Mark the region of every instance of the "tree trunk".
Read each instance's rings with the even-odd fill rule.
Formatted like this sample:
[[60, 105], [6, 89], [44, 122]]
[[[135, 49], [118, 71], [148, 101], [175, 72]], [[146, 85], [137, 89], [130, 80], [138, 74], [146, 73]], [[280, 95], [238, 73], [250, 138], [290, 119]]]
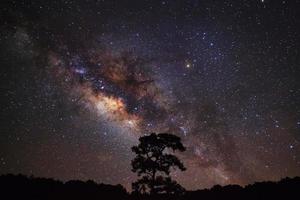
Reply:
[[153, 194], [154, 193], [154, 189], [155, 181], [156, 170], [153, 170], [151, 179], [150, 190], [151, 190], [150, 193]]

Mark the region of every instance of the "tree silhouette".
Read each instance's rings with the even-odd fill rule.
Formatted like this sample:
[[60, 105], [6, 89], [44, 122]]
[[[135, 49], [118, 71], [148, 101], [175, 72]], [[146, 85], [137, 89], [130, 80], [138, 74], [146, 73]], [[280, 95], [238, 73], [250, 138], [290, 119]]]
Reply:
[[132, 147], [132, 151], [137, 154], [132, 163], [132, 171], [137, 173], [137, 175], [141, 178], [132, 184], [132, 188], [134, 192], [139, 193], [159, 194], [166, 193], [166, 194], [183, 193], [185, 188], [182, 187], [175, 181], [170, 178], [170, 169], [173, 168], [173, 169], [177, 168], [182, 171], [186, 170], [182, 162], [174, 155], [170, 154], [170, 150], [176, 151], [177, 150], [182, 152], [186, 149], [181, 142], [180, 138], [174, 135], [166, 133], [160, 133], [158, 134], [152, 133], [149, 135], [144, 136], [139, 139], [140, 143], [136, 146]]

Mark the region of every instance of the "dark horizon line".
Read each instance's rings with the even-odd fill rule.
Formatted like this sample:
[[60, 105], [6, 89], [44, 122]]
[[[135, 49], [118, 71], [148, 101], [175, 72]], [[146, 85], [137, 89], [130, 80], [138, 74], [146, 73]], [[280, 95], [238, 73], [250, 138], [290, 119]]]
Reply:
[[[111, 184], [102, 182], [101, 183], [94, 181], [96, 180], [89, 179], [85, 180], [77, 179], [72, 179], [65, 181], [63, 181], [59, 179], [47, 177], [42, 177], [34, 176], [33, 174], [29, 175], [26, 175], [21, 173], [15, 174], [11, 173], [8, 173], [4, 174], [0, 174], [0, 178], [4, 176], [15, 176], [13, 177], [21, 176], [30, 179], [43, 179], [55, 181], [65, 184], [69, 182], [76, 181], [85, 183], [90, 182], [92, 182], [97, 185], [116, 186], [121, 186], [125, 189], [128, 194], [132, 193], [132, 191], [128, 191], [124, 185], [120, 183], [115, 184]], [[299, 179], [300, 182], [300, 176], [296, 176], [292, 177], [287, 176], [277, 180], [275, 180], [255, 181], [255, 182], [243, 185], [237, 184], [228, 184], [224, 185], [216, 184], [209, 188], [206, 188], [191, 190], [186, 189], [187, 192], [189, 192], [204, 191], [211, 190], [216, 187], [222, 187], [222, 188], [230, 186], [237, 186], [243, 188], [243, 189], [254, 185], [256, 184], [265, 183], [279, 183], [283, 181]]]

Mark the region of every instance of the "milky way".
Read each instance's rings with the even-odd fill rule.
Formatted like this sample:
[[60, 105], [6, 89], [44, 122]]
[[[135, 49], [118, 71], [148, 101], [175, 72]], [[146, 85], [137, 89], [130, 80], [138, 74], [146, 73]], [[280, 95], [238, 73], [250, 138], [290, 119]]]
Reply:
[[187, 167], [187, 171], [178, 173], [174, 171], [172, 176], [187, 189], [194, 189], [210, 187], [216, 184], [248, 184], [256, 181], [277, 180], [285, 176], [300, 176], [300, 100], [299, 11], [300, 1], [224, 1], [214, 2], [206, 0], [170, 1], [51, 1], [9, 1], [1, 6], [1, 33], [0, 37], [1, 55], [1, 97], [0, 173], [22, 173], [30, 175], [56, 178], [61, 180], [78, 179], [84, 180], [91, 179], [101, 182], [113, 184], [121, 183], [128, 189], [137, 176], [131, 172], [130, 162], [134, 155], [130, 150], [140, 136], [153, 132], [169, 132], [181, 137], [188, 151], [178, 154]]

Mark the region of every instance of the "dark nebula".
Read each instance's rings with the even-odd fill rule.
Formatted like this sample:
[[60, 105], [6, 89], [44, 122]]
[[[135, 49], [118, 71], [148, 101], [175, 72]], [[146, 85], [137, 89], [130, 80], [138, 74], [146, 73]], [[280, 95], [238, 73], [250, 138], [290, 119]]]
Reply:
[[130, 169], [130, 162], [134, 155], [129, 148], [137, 143], [139, 136], [152, 132], [169, 132], [180, 136], [187, 147], [187, 151], [178, 155], [186, 165], [187, 171], [173, 175], [186, 189], [197, 189], [219, 184], [248, 184], [256, 181], [277, 180], [287, 176], [300, 176], [300, 36], [299, 1], [244, 0], [238, 1], [184, 0], [146, 1], [85, 0], [1, 1], [0, 12], [1, 115], [0, 144], [0, 173], [20, 173], [66, 180], [73, 179], [92, 180], [113, 184], [122, 183], [127, 189], [136, 178]]

